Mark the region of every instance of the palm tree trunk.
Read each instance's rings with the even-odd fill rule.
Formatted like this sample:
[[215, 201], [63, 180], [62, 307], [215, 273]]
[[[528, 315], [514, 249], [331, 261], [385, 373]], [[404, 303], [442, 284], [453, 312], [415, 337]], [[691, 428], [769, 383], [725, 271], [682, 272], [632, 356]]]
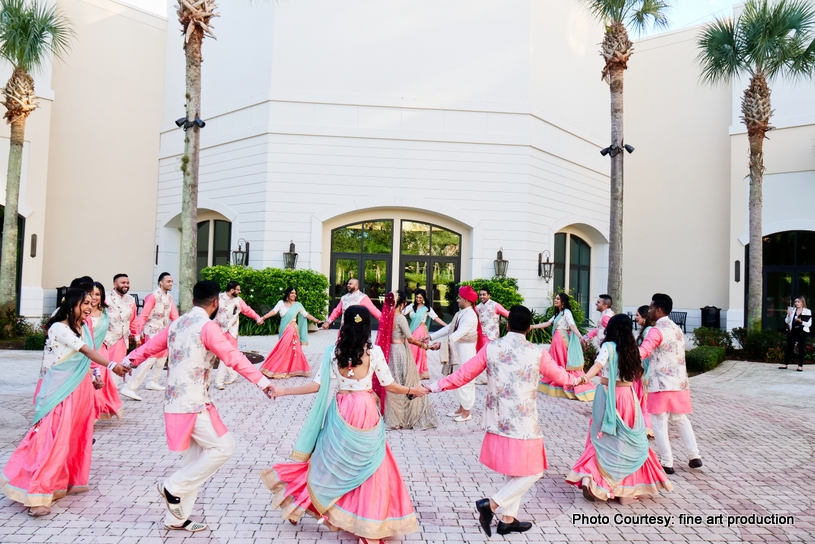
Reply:
[[16, 313], [18, 246], [18, 218], [19, 198], [26, 116], [20, 116], [11, 123], [10, 145], [7, 175], [6, 196], [2, 236], [2, 246], [0, 258], [0, 307], [4, 311], [8, 308], [12, 308]]
[[623, 122], [624, 102], [623, 97], [624, 67], [615, 65], [610, 68], [608, 73], [611, 103], [611, 138], [612, 144], [618, 147], [617, 155], [611, 158], [610, 185], [610, 216], [608, 277], [607, 292], [613, 299], [612, 309], [617, 313], [622, 312], [623, 276], [623, 151], [621, 147], [624, 142], [624, 126]]
[[[179, 294], [179, 305], [182, 313], [192, 308], [192, 288], [197, 280], [197, 239], [198, 183], [200, 147], [200, 130], [198, 126], [192, 126], [185, 131], [185, 146], [181, 167], [183, 174], [182, 193]], [[186, 119], [193, 121], [200, 116], [202, 44], [204, 33], [196, 29], [185, 44], [186, 68]]]

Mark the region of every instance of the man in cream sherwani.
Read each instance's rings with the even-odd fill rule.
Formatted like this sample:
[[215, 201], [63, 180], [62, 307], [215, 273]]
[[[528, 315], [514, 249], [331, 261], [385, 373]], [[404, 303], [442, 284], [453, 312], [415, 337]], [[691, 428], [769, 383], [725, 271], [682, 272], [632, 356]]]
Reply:
[[[469, 285], [460, 287], [458, 294], [458, 304], [460, 308], [449, 325], [426, 337], [425, 341], [435, 341], [443, 337], [448, 336], [450, 363], [444, 366], [443, 373], [448, 375], [454, 372], [458, 366], [473, 358], [484, 342], [481, 326], [475, 306], [479, 296]], [[457, 422], [464, 422], [472, 419], [470, 412], [475, 402], [475, 383], [469, 383], [454, 391], [460, 405], [457, 411], [447, 414]], [[441, 344], [437, 342], [432, 345], [430, 349], [439, 349]]]

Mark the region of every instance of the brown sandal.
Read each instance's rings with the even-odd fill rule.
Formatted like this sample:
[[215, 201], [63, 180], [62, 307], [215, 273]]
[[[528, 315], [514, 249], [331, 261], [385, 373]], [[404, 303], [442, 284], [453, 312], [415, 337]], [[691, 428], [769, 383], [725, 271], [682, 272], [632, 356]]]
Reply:
[[28, 515], [34, 517], [39, 517], [46, 516], [50, 514], [50, 508], [46, 506], [37, 506], [33, 507], [30, 507], [28, 511]]

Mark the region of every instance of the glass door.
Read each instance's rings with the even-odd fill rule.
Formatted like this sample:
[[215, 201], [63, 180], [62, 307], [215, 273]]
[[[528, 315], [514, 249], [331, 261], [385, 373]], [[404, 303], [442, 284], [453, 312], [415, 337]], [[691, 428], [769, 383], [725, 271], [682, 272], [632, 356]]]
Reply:
[[433, 263], [433, 273], [432, 282], [433, 288], [432, 297], [434, 309], [440, 318], [447, 323], [451, 322], [453, 316], [458, 310], [455, 294], [455, 286], [460, 280], [458, 263], [450, 261], [437, 261]]
[[788, 308], [792, 303], [793, 283], [794, 277], [792, 271], [765, 271], [764, 286], [765, 295], [764, 300], [764, 328], [784, 331], [786, 326], [785, 321]]

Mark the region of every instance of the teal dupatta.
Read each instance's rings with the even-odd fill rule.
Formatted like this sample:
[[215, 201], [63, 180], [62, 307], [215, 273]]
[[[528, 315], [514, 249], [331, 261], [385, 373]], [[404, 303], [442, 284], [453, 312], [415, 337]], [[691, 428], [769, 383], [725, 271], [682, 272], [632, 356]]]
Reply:
[[[91, 360], [80, 352], [75, 352], [63, 360], [58, 362], [48, 370], [43, 378], [39, 391], [35, 399], [35, 410], [33, 424], [37, 424], [58, 405], [71, 395], [87, 376], [91, 365]], [[92, 337], [87, 324], [83, 324], [82, 331], [82, 338], [86, 345], [93, 345]]]
[[597, 457], [597, 463], [604, 478], [614, 487], [626, 477], [639, 470], [648, 458], [649, 448], [644, 422], [638, 401], [634, 403], [636, 412], [634, 426], [629, 428], [619, 415], [616, 405], [617, 352], [615, 342], [606, 342], [609, 357], [607, 365], [608, 387], [597, 387], [593, 407], [590, 435]]
[[423, 323], [425, 323], [427, 329], [429, 330], [430, 322], [430, 317], [425, 317], [430, 312], [425, 304], [419, 309], [412, 314], [411, 319], [409, 326], [411, 333], [414, 333], [417, 328]]
[[[567, 340], [567, 359], [566, 370], [582, 370], [584, 366], [584, 361], [583, 348], [580, 342], [580, 338], [570, 330], [566, 332]], [[564, 312], [560, 312], [555, 318], [553, 322], [553, 330], [557, 330], [558, 321], [563, 317]]]
[[370, 429], [359, 429], [348, 424], [339, 412], [335, 397], [329, 405], [331, 374], [331, 363], [335, 346], [330, 346], [325, 349], [321, 366], [321, 384], [315, 400], [295, 444], [291, 457], [297, 461], [309, 461], [308, 480], [308, 491], [312, 503], [319, 513], [323, 514], [335, 504], [342, 496], [358, 487], [374, 474], [384, 460], [386, 451], [384, 423], [380, 417], [378, 425]]
[[[642, 361], [644, 371], [642, 378], [643, 383], [647, 383], [649, 375], [650, 356]], [[652, 327], [650, 326], [644, 329], [642, 333], [642, 339], [646, 338], [649, 332]], [[642, 345], [642, 340], [638, 340], [638, 345]]]
[[286, 312], [281, 318], [279, 329], [279, 337], [282, 337], [288, 325], [296, 319], [299, 337], [301, 344], [308, 344], [308, 320], [300, 314], [300, 311], [304, 309], [303, 305], [299, 302], [295, 302]]
[[107, 312], [104, 308], [97, 326], [93, 330], [93, 337], [94, 349], [98, 351], [101, 347], [107, 334], [110, 323]]

